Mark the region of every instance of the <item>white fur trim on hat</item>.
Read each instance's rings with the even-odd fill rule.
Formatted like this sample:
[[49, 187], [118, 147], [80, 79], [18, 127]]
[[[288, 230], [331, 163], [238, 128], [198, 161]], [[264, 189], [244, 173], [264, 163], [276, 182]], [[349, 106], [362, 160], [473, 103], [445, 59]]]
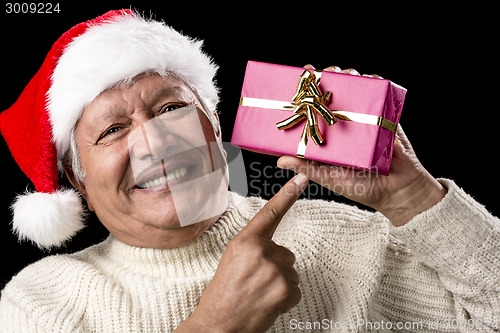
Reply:
[[160, 22], [146, 20], [135, 14], [120, 16], [113, 21], [91, 27], [83, 34], [77, 37], [69, 44], [60, 58], [52, 76], [52, 84], [48, 92], [48, 108], [59, 162], [69, 147], [71, 132], [79, 119], [85, 106], [102, 92], [107, 89], [147, 71], [152, 71], [164, 75], [173, 73], [193, 89], [199, 96], [203, 104], [208, 108], [207, 116], [214, 126], [218, 123], [214, 114], [218, 100], [218, 92], [213, 80], [218, 68], [209, 56], [201, 51], [202, 41], [197, 41], [182, 35], [173, 29]]
[[59, 246], [75, 234], [84, 227], [83, 218], [83, 210], [79, 196], [75, 190], [63, 190], [52, 193], [42, 193], [38, 192], [21, 195], [18, 196], [12, 206], [14, 214], [13, 221], [13, 228], [20, 240], [30, 240], [41, 248], [50, 248], [54, 246]]

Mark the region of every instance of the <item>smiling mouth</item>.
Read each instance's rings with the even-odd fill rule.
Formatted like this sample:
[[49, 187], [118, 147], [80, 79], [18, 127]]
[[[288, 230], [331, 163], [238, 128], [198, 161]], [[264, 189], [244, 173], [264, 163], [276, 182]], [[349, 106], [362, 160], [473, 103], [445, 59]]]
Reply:
[[166, 174], [137, 185], [138, 188], [143, 189], [149, 189], [151, 190], [160, 188], [163, 189], [168, 188], [168, 183], [179, 179], [182, 183], [182, 178], [189, 174], [194, 168], [193, 166], [183, 166], [173, 170]]

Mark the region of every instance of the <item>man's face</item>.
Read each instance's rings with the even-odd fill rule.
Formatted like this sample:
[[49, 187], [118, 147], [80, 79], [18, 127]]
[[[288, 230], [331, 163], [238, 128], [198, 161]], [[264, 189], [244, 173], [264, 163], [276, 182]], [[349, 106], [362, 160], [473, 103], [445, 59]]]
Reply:
[[[216, 188], [222, 178], [202, 177], [224, 166], [223, 159], [213, 143], [216, 142], [212, 125], [201, 109], [201, 103], [189, 87], [175, 77], [162, 77], [158, 75], [144, 75], [135, 79], [133, 83], [121, 85], [103, 92], [86, 107], [76, 129], [76, 136], [85, 179], [80, 188], [91, 210], [95, 211], [100, 220], [114, 236], [131, 245], [154, 247], [172, 247], [182, 245], [195, 239], [215, 221], [218, 216], [199, 221], [197, 214], [210, 200], [207, 189]], [[181, 228], [186, 216], [194, 221], [188, 223], [200, 222]]]

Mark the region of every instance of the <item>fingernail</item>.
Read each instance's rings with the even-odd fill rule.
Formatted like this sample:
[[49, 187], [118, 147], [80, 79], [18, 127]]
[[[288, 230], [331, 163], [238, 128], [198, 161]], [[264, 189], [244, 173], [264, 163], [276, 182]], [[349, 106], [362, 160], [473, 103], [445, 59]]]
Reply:
[[300, 173], [296, 175], [293, 180], [294, 182], [301, 190], [304, 189], [307, 183], [308, 179], [307, 175], [303, 174], [304, 173]]

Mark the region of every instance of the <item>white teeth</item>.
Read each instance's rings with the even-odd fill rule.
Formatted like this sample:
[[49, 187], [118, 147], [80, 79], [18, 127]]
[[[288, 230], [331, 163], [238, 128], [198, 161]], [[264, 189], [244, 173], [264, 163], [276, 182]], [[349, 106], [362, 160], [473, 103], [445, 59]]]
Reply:
[[139, 187], [145, 189], [147, 189], [156, 186], [162, 185], [166, 183], [174, 180], [183, 176], [187, 174], [187, 170], [186, 167], [182, 167], [169, 173], [165, 176], [160, 177], [156, 179], [152, 180], [140, 185]]

